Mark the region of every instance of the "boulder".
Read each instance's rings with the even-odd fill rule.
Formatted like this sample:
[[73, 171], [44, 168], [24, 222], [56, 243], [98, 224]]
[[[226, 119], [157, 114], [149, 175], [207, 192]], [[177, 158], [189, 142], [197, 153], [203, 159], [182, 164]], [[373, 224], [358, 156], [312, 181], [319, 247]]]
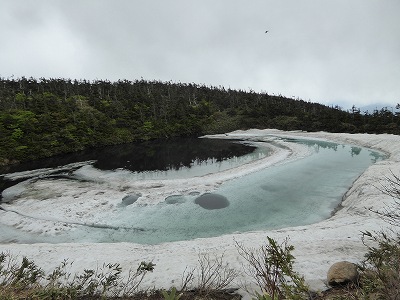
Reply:
[[329, 269], [327, 275], [327, 281], [330, 286], [346, 285], [347, 284], [351, 283], [355, 283], [358, 281], [359, 275], [356, 264], [346, 261], [341, 261], [333, 264]]

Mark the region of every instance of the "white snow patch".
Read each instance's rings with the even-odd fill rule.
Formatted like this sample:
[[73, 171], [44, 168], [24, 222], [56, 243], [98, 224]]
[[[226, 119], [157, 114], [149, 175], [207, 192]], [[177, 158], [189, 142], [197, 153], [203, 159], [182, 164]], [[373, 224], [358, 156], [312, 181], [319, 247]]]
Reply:
[[[312, 133], [295, 131], [289, 132], [270, 129], [238, 131], [212, 137], [239, 139], [259, 142], [284, 137], [318, 139], [362, 146], [382, 151], [388, 154], [388, 159], [371, 166], [357, 179], [345, 196], [340, 210], [332, 217], [316, 224], [276, 230], [252, 232], [153, 245], [143, 245], [131, 243], [39, 244], [0, 244], [0, 251], [7, 251], [16, 255], [24, 255], [33, 260], [46, 271], [50, 272], [66, 258], [74, 262], [71, 271], [78, 272], [110, 262], [118, 262], [123, 266], [126, 274], [130, 267], [134, 268], [142, 261], [151, 261], [156, 264], [155, 271], [145, 278], [143, 287], [167, 288], [180, 285], [182, 275], [186, 267], [192, 267], [196, 265], [199, 252], [220, 255], [224, 252], [224, 258], [231, 266], [241, 270], [242, 262], [235, 247], [235, 240], [247, 247], [256, 247], [265, 243], [267, 235], [282, 242], [287, 236], [295, 247], [296, 270], [303, 275], [312, 288], [322, 290], [326, 288], [324, 283], [329, 266], [340, 259], [358, 262], [363, 259], [366, 249], [361, 240], [361, 231], [378, 231], [389, 226], [369, 210], [380, 210], [395, 200], [379, 192], [374, 186], [378, 181], [383, 183], [390, 170], [400, 170], [400, 137], [393, 135], [350, 134], [318, 132]], [[54, 206], [55, 199], [61, 197], [63, 202], [57, 201], [59, 215], [54, 215], [54, 220], [37, 224], [16, 216], [14, 212], [0, 210], [0, 219], [3, 224], [15, 226], [34, 231], [62, 229], [59, 220], [82, 220], [75, 215], [81, 212], [89, 222], [99, 221], [104, 214], [109, 214], [125, 195], [138, 192], [143, 195], [132, 205], [155, 204], [163, 200], [166, 194], [212, 191], [224, 181], [288, 160], [300, 158], [308, 154], [307, 147], [291, 144], [290, 149], [276, 147], [272, 156], [234, 169], [197, 178], [175, 180], [143, 181], [130, 182], [126, 179], [114, 179], [112, 173], [100, 173], [91, 166], [87, 166], [75, 172], [75, 176], [84, 176], [90, 173], [90, 178], [95, 177], [99, 188], [88, 190], [85, 185], [94, 183], [80, 183], [80, 188], [76, 189], [76, 182], [72, 187], [65, 182], [61, 189], [44, 180], [40, 181], [40, 186], [33, 182], [26, 184], [22, 189], [14, 192], [22, 196], [25, 188], [36, 192], [36, 198], [41, 197], [42, 201], [34, 201], [28, 197], [11, 206], [20, 213], [37, 216], [42, 212], [46, 215]], [[84, 198], [93, 199], [91, 204], [85, 203]], [[6, 204], [1, 204], [4, 209], [11, 208]], [[91, 194], [82, 197], [83, 192]], [[250, 299], [248, 294], [244, 299]]]

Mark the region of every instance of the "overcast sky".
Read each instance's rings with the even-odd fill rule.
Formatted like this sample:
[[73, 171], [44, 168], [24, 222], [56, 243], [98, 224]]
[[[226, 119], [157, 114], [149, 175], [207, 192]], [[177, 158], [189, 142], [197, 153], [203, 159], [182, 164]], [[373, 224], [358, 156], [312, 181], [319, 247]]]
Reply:
[[0, 0], [0, 77], [34, 77], [83, 79], [134, 80], [139, 78], [177, 82], [187, 82], [280, 94], [326, 104], [338, 104], [346, 107], [366, 105], [379, 102], [393, 104], [400, 102], [400, 0], [197, 0]]

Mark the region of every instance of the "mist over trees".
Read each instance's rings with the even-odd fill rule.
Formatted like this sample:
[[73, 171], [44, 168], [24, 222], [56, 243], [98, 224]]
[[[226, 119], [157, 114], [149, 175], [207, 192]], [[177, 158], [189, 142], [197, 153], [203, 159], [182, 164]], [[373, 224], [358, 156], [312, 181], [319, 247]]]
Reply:
[[190, 83], [180, 83], [140, 80], [121, 80], [114, 82], [103, 80], [88, 81], [84, 80], [33, 78], [8, 79], [0, 78], [0, 165], [29, 160], [106, 145], [126, 143], [135, 141], [183, 136], [196, 136], [227, 132], [239, 129], [260, 128], [273, 128], [285, 130], [294, 130], [363, 133], [400, 133], [400, 118], [399, 113], [386, 109], [363, 113], [354, 106], [350, 111], [342, 111], [339, 106], [334, 107], [276, 95], [201, 85]]

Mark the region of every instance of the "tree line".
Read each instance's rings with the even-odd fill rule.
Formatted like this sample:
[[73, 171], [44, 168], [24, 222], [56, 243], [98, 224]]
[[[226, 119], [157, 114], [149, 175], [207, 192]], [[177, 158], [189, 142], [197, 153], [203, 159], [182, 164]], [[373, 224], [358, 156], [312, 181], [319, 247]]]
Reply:
[[221, 133], [239, 129], [258, 128], [275, 128], [285, 130], [300, 130], [309, 131], [387, 133], [399, 134], [400, 115], [387, 109], [377, 110], [372, 113], [362, 113], [355, 106], [349, 111], [344, 111], [339, 106], [332, 107], [299, 99], [288, 98], [281, 95], [272, 95], [250, 91], [227, 89], [221, 86], [217, 87], [194, 84], [142, 80], [120, 80], [113, 82], [105, 80], [86, 81], [60, 78], [40, 79], [22, 77], [17, 79], [0, 78], [0, 165], [29, 160], [101, 146], [153, 139]]

